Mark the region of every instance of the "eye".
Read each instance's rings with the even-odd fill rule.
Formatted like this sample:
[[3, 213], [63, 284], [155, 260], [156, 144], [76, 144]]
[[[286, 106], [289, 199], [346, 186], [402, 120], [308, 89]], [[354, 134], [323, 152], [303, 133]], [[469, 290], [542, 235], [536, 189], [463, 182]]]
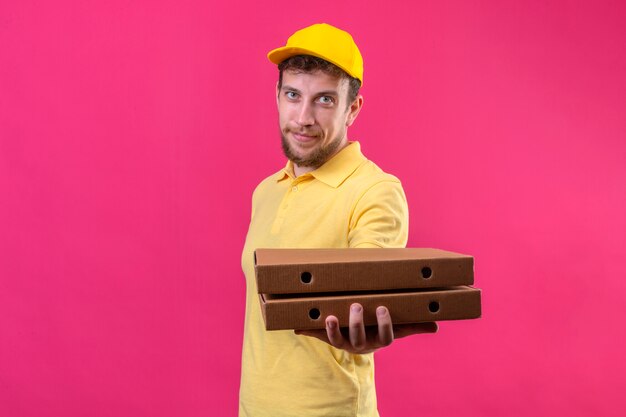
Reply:
[[319, 102], [323, 104], [332, 104], [334, 103], [334, 99], [332, 97], [328, 96], [322, 96], [319, 98]]
[[287, 91], [285, 94], [287, 98], [292, 100], [297, 98], [297, 93], [296, 93], [293, 91]]

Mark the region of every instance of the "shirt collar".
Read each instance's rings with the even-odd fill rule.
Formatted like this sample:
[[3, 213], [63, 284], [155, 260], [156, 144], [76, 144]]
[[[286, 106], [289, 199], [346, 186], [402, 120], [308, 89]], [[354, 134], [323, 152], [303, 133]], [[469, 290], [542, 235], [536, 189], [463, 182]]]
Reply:
[[[320, 167], [310, 173], [310, 175], [330, 186], [336, 188], [366, 160], [365, 156], [361, 152], [360, 147], [360, 143], [355, 141], [348, 144], [348, 145]], [[287, 178], [295, 179], [293, 163], [289, 160], [285, 167], [281, 171], [277, 173], [276, 178], [277, 182]]]

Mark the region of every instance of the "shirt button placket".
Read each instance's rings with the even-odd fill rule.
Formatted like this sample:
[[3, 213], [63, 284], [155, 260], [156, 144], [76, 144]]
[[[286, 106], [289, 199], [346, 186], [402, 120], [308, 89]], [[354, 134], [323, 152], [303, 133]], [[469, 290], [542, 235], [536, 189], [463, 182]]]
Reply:
[[279, 233], [280, 230], [285, 218], [286, 212], [290, 204], [290, 202], [293, 197], [292, 193], [297, 192], [298, 190], [298, 186], [292, 182], [291, 192], [286, 195], [283, 201], [280, 206], [280, 209], [276, 218], [272, 226], [271, 233], [275, 234]]

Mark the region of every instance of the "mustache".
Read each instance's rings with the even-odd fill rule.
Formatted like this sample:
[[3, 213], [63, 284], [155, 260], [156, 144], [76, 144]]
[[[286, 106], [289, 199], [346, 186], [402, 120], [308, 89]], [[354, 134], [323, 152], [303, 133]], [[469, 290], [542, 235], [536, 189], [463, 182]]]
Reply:
[[309, 136], [320, 136], [323, 132], [319, 128], [319, 126], [313, 125], [302, 125], [295, 123], [290, 122], [285, 125], [284, 129], [283, 129], [285, 133], [288, 132]]

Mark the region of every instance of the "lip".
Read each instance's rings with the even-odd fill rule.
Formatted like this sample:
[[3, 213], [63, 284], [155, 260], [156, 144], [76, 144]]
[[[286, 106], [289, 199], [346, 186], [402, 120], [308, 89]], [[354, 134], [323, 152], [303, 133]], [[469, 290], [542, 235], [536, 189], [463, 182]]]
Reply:
[[306, 143], [306, 142], [310, 142], [316, 139], [318, 137], [314, 135], [309, 135], [293, 132], [292, 133], [293, 137], [299, 142]]

